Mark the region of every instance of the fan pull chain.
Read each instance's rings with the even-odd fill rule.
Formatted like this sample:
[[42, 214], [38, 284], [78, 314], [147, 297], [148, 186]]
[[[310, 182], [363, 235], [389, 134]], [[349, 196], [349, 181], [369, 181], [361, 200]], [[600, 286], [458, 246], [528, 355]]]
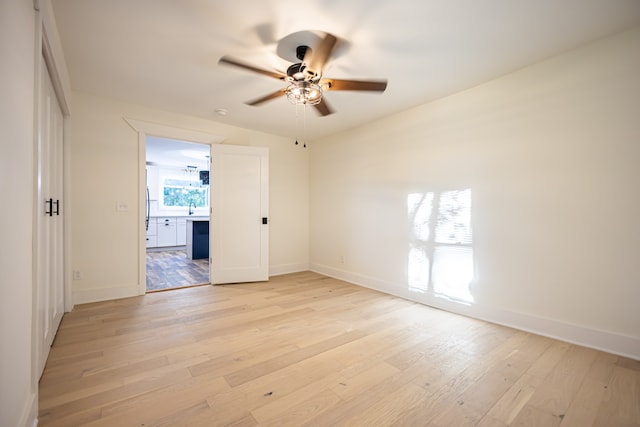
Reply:
[[298, 106], [296, 103], [295, 108], [296, 115], [295, 113], [296, 119], [295, 127], [296, 131], [296, 134], [295, 145], [299, 145], [298, 139], [299, 129], [299, 115]]
[[306, 104], [303, 104], [303, 137], [305, 137], [305, 139], [303, 142], [303, 148], [306, 148], [306, 110], [307, 112]]
[[306, 133], [306, 104], [301, 104], [301, 108], [303, 109], [303, 128], [302, 135], [298, 135], [300, 134], [299, 129], [299, 118], [300, 116], [298, 108], [299, 108], [300, 104], [295, 104], [296, 114], [296, 134], [295, 145], [299, 145], [301, 143], [297, 140], [301, 139], [298, 136], [302, 136], [302, 140], [303, 148], [306, 148], [306, 141], [304, 137]]

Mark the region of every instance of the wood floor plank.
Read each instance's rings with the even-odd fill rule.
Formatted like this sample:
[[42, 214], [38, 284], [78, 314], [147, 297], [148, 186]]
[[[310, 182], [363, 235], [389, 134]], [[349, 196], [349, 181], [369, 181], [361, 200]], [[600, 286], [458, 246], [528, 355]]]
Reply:
[[377, 386], [392, 376], [397, 375], [400, 371], [396, 368], [384, 362], [381, 362], [355, 375], [347, 377], [342, 376], [336, 384], [330, 387], [333, 392], [342, 399], [345, 400], [355, 397], [364, 390]]
[[429, 395], [424, 389], [410, 382], [408, 382], [394, 391], [380, 398], [376, 401], [372, 401], [371, 405], [368, 410], [358, 414], [352, 414], [351, 418], [345, 419], [345, 425], [357, 426], [370, 425], [397, 425], [397, 422], [405, 412], [423, 404], [428, 399]]
[[591, 366], [597, 355], [598, 351], [575, 346], [571, 346], [562, 358], [537, 389], [528, 404], [557, 417], [564, 418], [566, 412], [574, 398]]
[[237, 412], [248, 411], [252, 412], [257, 409], [279, 400], [284, 399], [313, 383], [324, 380], [331, 375], [336, 375], [336, 362], [326, 360], [324, 361], [308, 361], [304, 364], [305, 370], [301, 367], [291, 367], [270, 373], [249, 382], [233, 388], [229, 392], [216, 394], [208, 399], [210, 406], [227, 415]]
[[559, 415], [555, 415], [549, 412], [527, 404], [512, 423], [511, 426], [520, 427], [542, 426], [549, 427], [555, 427], [560, 426], [563, 417]]
[[418, 425], [501, 427], [519, 425], [562, 426], [640, 426], [640, 362], [434, 309], [311, 272], [300, 272], [271, 278], [268, 282], [187, 288], [119, 300], [80, 305], [64, 316], [39, 386], [39, 426], [259, 426]]
[[90, 373], [74, 379], [66, 381], [63, 385], [57, 382], [49, 388], [41, 382], [41, 389], [42, 397], [47, 398], [59, 397], [65, 394], [81, 388], [88, 388], [108, 382], [114, 378], [121, 380], [128, 375], [148, 372], [160, 367], [169, 365], [169, 362], [165, 355], [142, 360], [138, 362]]
[[49, 419], [62, 420], [65, 426], [65, 418], [74, 414], [80, 412], [97, 407], [101, 407], [117, 402], [129, 399], [141, 394], [147, 393], [151, 391], [161, 389], [179, 381], [189, 378], [189, 374], [187, 370], [178, 370], [157, 378], [152, 378], [134, 383], [121, 385], [101, 392], [77, 399], [77, 400], [50, 407], [43, 405], [45, 409], [40, 412], [40, 421], [44, 426]]
[[[100, 419], [91, 423], [92, 427], [129, 426], [138, 426], [144, 424], [146, 420], [153, 418], [166, 418], [182, 413], [195, 405], [206, 401], [207, 396], [229, 390], [228, 384], [221, 378], [202, 376], [197, 378], [187, 378], [163, 388], [134, 396], [128, 399], [115, 402], [103, 406]], [[190, 393], [182, 393], [186, 389], [190, 390]]]
[[266, 425], [281, 422], [282, 420], [289, 419], [291, 423], [299, 424], [312, 418], [323, 411], [328, 410], [337, 405], [342, 400], [330, 388], [339, 381], [339, 375], [334, 372], [312, 381], [306, 380], [304, 386], [302, 383], [294, 392], [285, 394], [277, 393], [272, 402], [262, 405], [250, 412], [258, 422]]
[[598, 353], [596, 359], [587, 372], [583, 383], [567, 409], [562, 424], [563, 427], [578, 427], [590, 425], [594, 425], [601, 405], [609, 383], [613, 374], [613, 369], [618, 358], [614, 355], [603, 353]]
[[351, 331], [343, 333], [331, 338], [308, 347], [301, 348], [240, 370], [225, 376], [226, 379], [232, 387], [239, 385], [268, 373], [281, 369], [342, 345], [349, 342], [365, 336], [361, 331]]
[[615, 365], [610, 380], [606, 387], [602, 403], [599, 408], [594, 425], [611, 425], [640, 426], [640, 375], [637, 371], [616, 366]]
[[483, 418], [481, 425], [485, 424], [490, 425], [499, 423], [503, 425], [511, 425], [513, 421], [528, 403], [535, 391], [542, 381], [536, 377], [526, 373], [517, 380], [501, 397]]
[[308, 420], [325, 411], [329, 410], [339, 404], [341, 400], [337, 395], [330, 390], [325, 389], [306, 399], [302, 402], [298, 404], [294, 404], [283, 411], [274, 416], [269, 419], [262, 421], [258, 419], [259, 425], [277, 427], [285, 425], [301, 425]]

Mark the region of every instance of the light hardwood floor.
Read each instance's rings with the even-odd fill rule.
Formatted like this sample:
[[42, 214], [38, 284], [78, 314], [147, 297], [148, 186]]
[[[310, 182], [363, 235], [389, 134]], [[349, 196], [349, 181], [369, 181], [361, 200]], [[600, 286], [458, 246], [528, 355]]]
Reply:
[[40, 384], [40, 426], [237, 426], [270, 425], [457, 426], [640, 426], [640, 362], [441, 311], [313, 273], [307, 272], [275, 277], [264, 283], [195, 287], [108, 302], [80, 305], [64, 317]]

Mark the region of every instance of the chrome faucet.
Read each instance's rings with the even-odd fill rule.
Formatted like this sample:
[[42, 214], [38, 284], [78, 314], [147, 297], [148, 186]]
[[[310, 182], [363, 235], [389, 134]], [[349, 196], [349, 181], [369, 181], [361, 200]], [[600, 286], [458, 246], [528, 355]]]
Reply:
[[[189, 203], [189, 208], [188, 215], [193, 215], [195, 210], [196, 206], [195, 201], [194, 203], [193, 201]], [[192, 210], [192, 206], [193, 204], [193, 208], [194, 210]]]

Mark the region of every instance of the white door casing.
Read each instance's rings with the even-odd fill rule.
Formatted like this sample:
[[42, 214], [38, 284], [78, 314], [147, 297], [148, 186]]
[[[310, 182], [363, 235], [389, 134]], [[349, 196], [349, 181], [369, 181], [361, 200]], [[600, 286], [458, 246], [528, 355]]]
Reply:
[[269, 148], [213, 144], [211, 152], [210, 184], [211, 198], [210, 234], [210, 283], [215, 284], [266, 281], [269, 275], [269, 227], [268, 223], [269, 177]]
[[132, 118], [123, 117], [127, 124], [138, 133], [137, 143], [138, 149], [139, 166], [138, 171], [139, 178], [138, 183], [138, 206], [140, 214], [139, 227], [138, 270], [138, 295], [144, 295], [146, 292], [146, 241], [145, 216], [146, 208], [145, 204], [146, 190], [146, 143], [147, 135], [152, 135], [165, 138], [205, 144], [215, 144], [223, 142], [224, 138], [218, 135], [156, 123], [144, 121]]

